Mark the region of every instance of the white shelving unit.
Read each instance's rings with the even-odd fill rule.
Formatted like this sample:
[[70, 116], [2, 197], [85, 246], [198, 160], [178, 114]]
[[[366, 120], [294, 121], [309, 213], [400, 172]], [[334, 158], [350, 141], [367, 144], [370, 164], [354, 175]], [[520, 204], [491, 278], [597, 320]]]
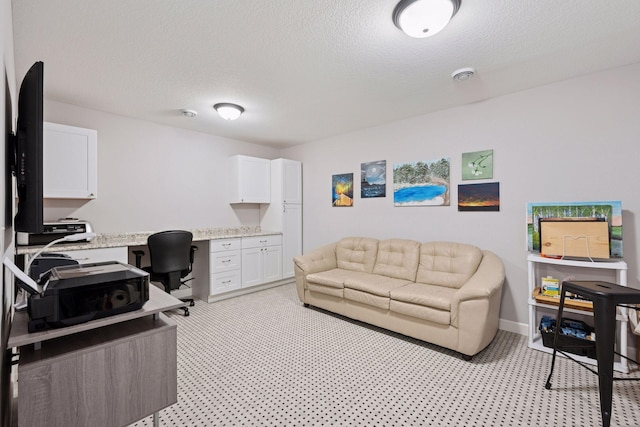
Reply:
[[[583, 261], [548, 258], [533, 254], [529, 254], [527, 258], [528, 263], [529, 327], [529, 347], [552, 354], [552, 349], [543, 345], [542, 338], [538, 328], [540, 312], [544, 311], [555, 317], [558, 307], [553, 305], [537, 302], [533, 296], [534, 289], [539, 286], [541, 275], [538, 267], [545, 265], [554, 266], [559, 269], [566, 268], [576, 268], [595, 269], [609, 271], [615, 274], [615, 282], [622, 286], [627, 286], [627, 263], [621, 260], [611, 261]], [[619, 323], [619, 353], [627, 357], [627, 333], [628, 323], [627, 309], [618, 307], [617, 319]], [[629, 373], [627, 359], [621, 358], [614, 363], [614, 369], [620, 372]], [[565, 306], [562, 315], [570, 313], [593, 318], [593, 313], [588, 311], [572, 309]], [[571, 355], [575, 359], [587, 364], [596, 365], [597, 360], [576, 355]], [[589, 280], [587, 277], [579, 280]]]

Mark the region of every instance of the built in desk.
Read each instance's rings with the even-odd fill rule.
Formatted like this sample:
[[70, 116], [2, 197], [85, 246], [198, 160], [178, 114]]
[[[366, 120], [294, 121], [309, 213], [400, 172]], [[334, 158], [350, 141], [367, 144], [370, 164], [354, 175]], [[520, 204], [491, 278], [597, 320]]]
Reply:
[[18, 425], [31, 427], [46, 426], [82, 427], [91, 426], [126, 426], [177, 402], [177, 324], [161, 312], [184, 306], [186, 304], [150, 284], [150, 298], [141, 309], [72, 326], [31, 333], [27, 332], [28, 314], [24, 312], [15, 312], [7, 347], [19, 349], [20, 357], [18, 368]]

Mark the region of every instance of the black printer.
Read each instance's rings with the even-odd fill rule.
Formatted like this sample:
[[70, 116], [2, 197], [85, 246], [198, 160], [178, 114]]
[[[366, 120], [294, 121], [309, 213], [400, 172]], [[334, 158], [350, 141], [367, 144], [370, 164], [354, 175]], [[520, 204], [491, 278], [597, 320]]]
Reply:
[[34, 332], [59, 327], [68, 326], [140, 309], [149, 298], [149, 274], [133, 266], [115, 261], [54, 267], [40, 279], [41, 292], [32, 292], [28, 300], [28, 311], [29, 315], [28, 332]]

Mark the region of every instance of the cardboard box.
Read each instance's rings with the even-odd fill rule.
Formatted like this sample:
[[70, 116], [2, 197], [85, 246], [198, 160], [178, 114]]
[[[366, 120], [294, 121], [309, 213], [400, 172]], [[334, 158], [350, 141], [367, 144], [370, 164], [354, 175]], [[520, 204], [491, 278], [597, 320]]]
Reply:
[[584, 258], [610, 259], [610, 246], [609, 227], [607, 221], [594, 219], [545, 218], [540, 220], [540, 251], [542, 256], [559, 256]]

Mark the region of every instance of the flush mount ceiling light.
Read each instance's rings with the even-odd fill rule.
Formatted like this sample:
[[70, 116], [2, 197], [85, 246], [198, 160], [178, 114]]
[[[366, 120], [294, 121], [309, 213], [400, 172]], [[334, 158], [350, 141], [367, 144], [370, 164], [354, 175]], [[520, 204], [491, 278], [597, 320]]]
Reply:
[[475, 69], [471, 67], [467, 67], [456, 70], [451, 75], [454, 80], [463, 81], [468, 80], [473, 77], [475, 73]]
[[182, 111], [181, 109], [181, 114], [186, 117], [192, 118], [197, 116], [197, 111], [188, 109], [183, 109]]
[[410, 36], [416, 38], [423, 38], [433, 36], [442, 30], [456, 13], [460, 6], [462, 0], [401, 0], [397, 5], [393, 13], [393, 20], [396, 26]]
[[228, 120], [235, 120], [244, 112], [244, 108], [236, 104], [230, 103], [217, 103], [213, 107], [223, 119]]

